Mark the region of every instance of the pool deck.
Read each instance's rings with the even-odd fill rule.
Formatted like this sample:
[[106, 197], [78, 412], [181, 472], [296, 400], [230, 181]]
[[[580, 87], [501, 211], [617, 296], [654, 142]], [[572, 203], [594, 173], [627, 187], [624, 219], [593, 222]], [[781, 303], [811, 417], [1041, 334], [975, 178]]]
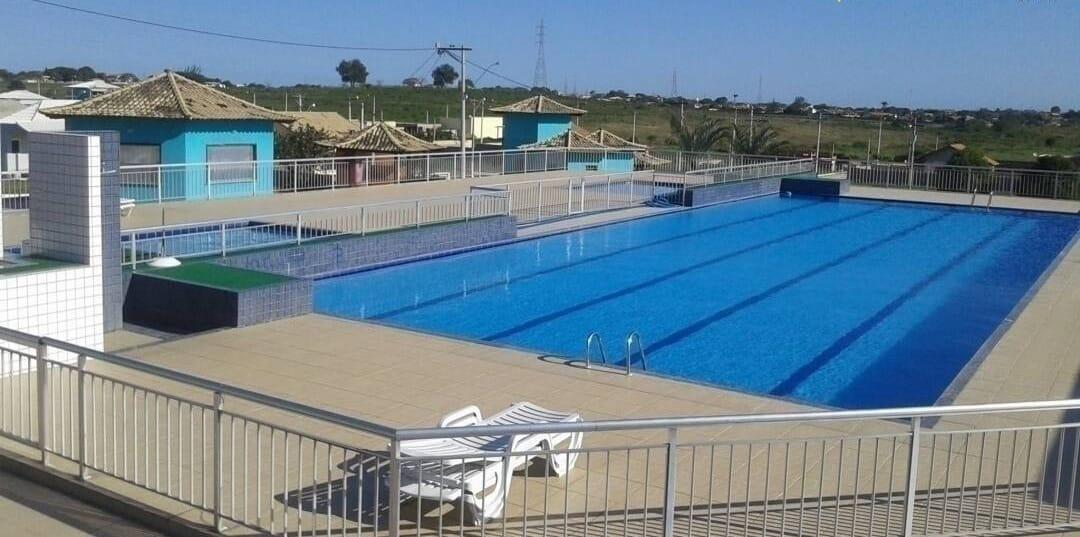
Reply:
[[[159, 365], [392, 426], [431, 426], [445, 413], [473, 403], [489, 414], [525, 399], [550, 408], [580, 412], [586, 420], [672, 416], [695, 416], [811, 410], [808, 406], [788, 401], [644, 375], [625, 376], [608, 371], [586, 370], [578, 364], [518, 350], [417, 333], [412, 331], [314, 314], [251, 327], [166, 339], [125, 331], [106, 336], [107, 349]], [[954, 404], [1080, 397], [1080, 241], [1074, 243], [1005, 333], [981, 361], [964, 373], [968, 380], [955, 384]], [[794, 423], [704, 428], [680, 432], [680, 442], [834, 437], [849, 434], [901, 434], [909, 429], [905, 424], [882, 421]], [[1014, 427], [1061, 422], [1061, 413], [957, 417], [928, 424], [935, 430]], [[653, 430], [586, 434], [585, 446], [641, 446], [663, 442], [664, 432]], [[523, 234], [541, 233], [656, 213], [640, 208], [548, 223], [524, 229]], [[952, 195], [855, 188], [851, 195], [949, 203]], [[749, 476], [763, 475], [775, 454], [758, 445], [736, 471]], [[268, 409], [226, 401], [230, 409], [290, 426], [299, 420]], [[146, 502], [205, 523], [207, 515], [176, 507], [145, 492], [131, 491]], [[576, 494], [589, 485], [583, 474], [602, 476], [602, 469], [578, 469], [567, 486]], [[794, 479], [781, 488], [761, 491], [755, 480], [753, 496], [797, 493], [803, 482]], [[535, 494], [526, 506], [516, 506], [509, 514], [540, 511], [546, 494]], [[635, 475], [625, 490], [633, 495], [653, 488]], [[374, 448], [384, 448], [383, 439], [352, 437], [348, 440]], [[685, 473], [694, 456], [683, 452], [679, 468]], [[622, 505], [620, 485], [616, 483], [612, 506]], [[841, 447], [840, 452], [864, 453], [861, 445]], [[332, 426], [319, 433], [336, 437]], [[878, 467], [889, 476], [884, 457]], [[965, 447], [953, 456], [963, 460]], [[1052, 202], [1053, 210], [1070, 210]], [[1043, 200], [1021, 200], [1034, 205]]]

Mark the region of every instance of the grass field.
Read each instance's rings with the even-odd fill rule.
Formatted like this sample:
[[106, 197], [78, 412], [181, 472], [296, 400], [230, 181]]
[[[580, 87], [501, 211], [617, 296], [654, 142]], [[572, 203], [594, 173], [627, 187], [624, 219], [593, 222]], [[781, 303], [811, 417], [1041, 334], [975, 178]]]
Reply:
[[[367, 118], [372, 118], [372, 97], [375, 101], [375, 117], [388, 120], [409, 121], [437, 121], [441, 116], [459, 116], [459, 89], [450, 89], [384, 86], [359, 88], [329, 87], [275, 88], [235, 88], [227, 90], [231, 94], [273, 109], [284, 110], [287, 96], [289, 110], [297, 109], [297, 96], [303, 96], [304, 110], [335, 111], [347, 116], [349, 100], [353, 103], [353, 118], [360, 118], [360, 102], [365, 103]], [[1035, 153], [1080, 154], [1080, 124], [1074, 122], [1065, 126], [1016, 126], [1000, 132], [985, 126], [959, 128], [932, 124], [921, 126], [917, 147], [919, 153], [956, 141], [969, 145], [1000, 161], [1033, 161]], [[587, 110], [579, 125], [588, 129], [603, 127], [629, 139], [634, 132], [634, 117], [636, 112], [636, 140], [654, 146], [670, 146], [670, 118], [679, 114], [678, 106], [637, 104], [569, 98], [559, 99], [566, 104]], [[822, 154], [860, 158], [866, 155], [868, 142], [874, 154], [877, 148], [878, 122], [857, 119], [827, 118], [822, 129]], [[762, 118], [759, 114], [755, 121], [768, 121], [791, 146], [793, 154], [812, 151], [816, 140], [816, 120], [807, 117], [779, 115]], [[886, 123], [882, 133], [881, 158], [887, 159], [907, 155], [911, 131], [904, 126]], [[525, 91], [493, 88], [479, 88], [468, 92], [478, 115], [482, 98], [485, 108], [511, 103], [527, 96]], [[687, 109], [686, 119], [693, 122], [709, 118], [731, 121], [729, 111], [711, 112]], [[41, 91], [48, 96], [63, 97], [63, 87], [45, 87]], [[748, 119], [743, 111], [738, 121]], [[474, 112], [472, 103], [467, 111]]]
[[[229, 92], [273, 109], [284, 109], [285, 93], [289, 92], [289, 109], [295, 109], [297, 92], [302, 95], [305, 109], [332, 111], [347, 115], [349, 98], [353, 98], [353, 118], [359, 118], [361, 100], [365, 103], [367, 118], [371, 118], [371, 103], [374, 96], [377, 118], [402, 121], [435, 121], [444, 116], [456, 117], [459, 113], [459, 91], [454, 89], [389, 87], [375, 87], [359, 89], [319, 87], [315, 88], [236, 89]], [[1036, 153], [1074, 154], [1080, 152], [1080, 125], [1053, 126], [1020, 126], [1001, 132], [985, 126], [961, 128], [930, 124], [920, 127], [917, 149], [919, 153], [956, 141], [978, 148], [997, 160], [1033, 161]], [[635, 112], [637, 141], [654, 146], [670, 145], [670, 118], [679, 114], [678, 106], [633, 104], [624, 102], [609, 102], [568, 97], [560, 100], [566, 104], [587, 110], [579, 125], [588, 129], [603, 127], [629, 139], [634, 132]], [[878, 122], [858, 119], [827, 118], [822, 128], [822, 153], [853, 157], [865, 157], [869, 141], [872, 154], [877, 150]], [[754, 121], [768, 121], [791, 146], [794, 152], [810, 152], [816, 141], [816, 120], [806, 117], [782, 115], [759, 116]], [[886, 122], [882, 130], [881, 154], [884, 159], [907, 155], [911, 129]], [[481, 88], [469, 91], [471, 101], [486, 99], [485, 108], [511, 103], [527, 96], [523, 91]], [[700, 121], [706, 118], [732, 119], [729, 111], [711, 112], [687, 109], [687, 121]], [[1047, 138], [1054, 138], [1053, 147], [1046, 145]], [[739, 117], [740, 122], [748, 119], [744, 111]], [[477, 102], [476, 113], [481, 113]]]

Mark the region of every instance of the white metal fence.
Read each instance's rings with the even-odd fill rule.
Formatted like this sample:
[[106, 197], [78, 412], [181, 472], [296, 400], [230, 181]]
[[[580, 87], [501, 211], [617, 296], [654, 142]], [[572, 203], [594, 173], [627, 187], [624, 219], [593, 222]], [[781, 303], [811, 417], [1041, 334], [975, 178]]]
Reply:
[[[241, 526], [276, 535], [569, 535], [698, 536], [727, 535], [958, 535], [1006, 532], [1013, 534], [1080, 529], [1077, 470], [1080, 452], [1080, 400], [869, 410], [617, 420], [440, 428], [392, 428], [110, 354], [0, 328], [0, 437], [39, 451], [42, 462], [82, 478], [97, 474], [96, 484], [143, 502], [146, 494], [175, 501], [178, 509], [194, 508], [211, 516], [216, 526]], [[508, 446], [498, 449], [402, 456], [403, 443], [426, 439]], [[568, 434], [583, 434], [584, 444], [553, 445], [544, 441]], [[779, 438], [772, 425], [799, 424]], [[416, 490], [443, 501], [416, 501]], [[484, 509], [485, 502], [502, 502], [498, 513]], [[473, 521], [477, 508], [489, 515]]]
[[0, 208], [7, 210], [20, 210], [29, 208], [29, 175], [27, 171], [16, 171], [14, 172], [0, 172], [0, 204]]
[[363, 236], [374, 233], [456, 221], [466, 221], [507, 214], [510, 206], [508, 197], [496, 191], [468, 194], [299, 211], [197, 223], [169, 225], [122, 231], [121, 238], [123, 265], [132, 266], [160, 257], [193, 257], [213, 255], [223, 256], [249, 249], [304, 243], [308, 241], [348, 235]]
[[852, 185], [962, 193], [992, 193], [996, 195], [1071, 200], [1080, 200], [1080, 172], [1002, 168], [915, 164], [873, 163], [822, 159], [818, 166], [819, 173], [845, 173]]
[[590, 175], [585, 176], [504, 183], [471, 187], [474, 193], [492, 192], [505, 194], [510, 204], [510, 214], [516, 218], [519, 224], [524, 224], [600, 211], [644, 205], [654, 200], [665, 189], [662, 185], [658, 187], [651, 171]]

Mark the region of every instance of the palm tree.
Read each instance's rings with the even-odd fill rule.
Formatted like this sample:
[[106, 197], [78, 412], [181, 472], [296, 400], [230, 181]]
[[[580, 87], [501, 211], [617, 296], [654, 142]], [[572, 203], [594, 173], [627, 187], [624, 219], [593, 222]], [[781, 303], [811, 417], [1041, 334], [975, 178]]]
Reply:
[[706, 120], [696, 124], [692, 124], [688, 122], [682, 122], [673, 115], [670, 120], [673, 141], [682, 151], [697, 152], [705, 152], [717, 150], [722, 147], [726, 149], [725, 139], [728, 133], [726, 124], [722, 124], [718, 119]]
[[790, 148], [787, 141], [780, 139], [779, 133], [768, 123], [759, 123], [751, 134], [748, 127], [741, 125], [736, 128], [735, 136], [732, 148], [734, 153], [758, 155], [777, 155], [787, 153]]

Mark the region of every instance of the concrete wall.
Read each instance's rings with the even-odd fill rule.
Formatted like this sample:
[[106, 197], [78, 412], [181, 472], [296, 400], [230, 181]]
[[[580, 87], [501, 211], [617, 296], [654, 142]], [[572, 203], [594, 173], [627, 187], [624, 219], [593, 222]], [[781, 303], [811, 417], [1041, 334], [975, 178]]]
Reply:
[[[66, 124], [69, 131], [98, 131], [109, 130], [119, 132], [120, 144], [143, 144], [160, 146], [162, 164], [194, 164], [206, 162], [208, 145], [255, 145], [255, 161], [268, 161], [273, 159], [274, 151], [273, 123], [268, 121], [196, 121], [111, 118], [69, 118]], [[248, 180], [208, 184], [205, 168], [196, 166], [165, 171], [161, 174], [163, 198], [192, 200], [214, 198], [222, 198], [271, 193], [273, 189], [272, 168], [268, 165], [261, 165], [255, 171], [255, 184]], [[125, 186], [121, 195], [141, 200], [155, 199], [158, 195], [157, 189], [151, 185], [154, 178], [147, 177], [147, 186]]]
[[604, 153], [590, 151], [583, 153], [568, 153], [567, 170], [576, 172], [589, 171], [608, 172], [613, 173], [634, 171], [634, 158], [631, 152], [612, 151]]
[[570, 129], [572, 122], [571, 116], [555, 114], [522, 114], [510, 113], [503, 115], [503, 149], [513, 149], [528, 144], [544, 141], [563, 133]]

